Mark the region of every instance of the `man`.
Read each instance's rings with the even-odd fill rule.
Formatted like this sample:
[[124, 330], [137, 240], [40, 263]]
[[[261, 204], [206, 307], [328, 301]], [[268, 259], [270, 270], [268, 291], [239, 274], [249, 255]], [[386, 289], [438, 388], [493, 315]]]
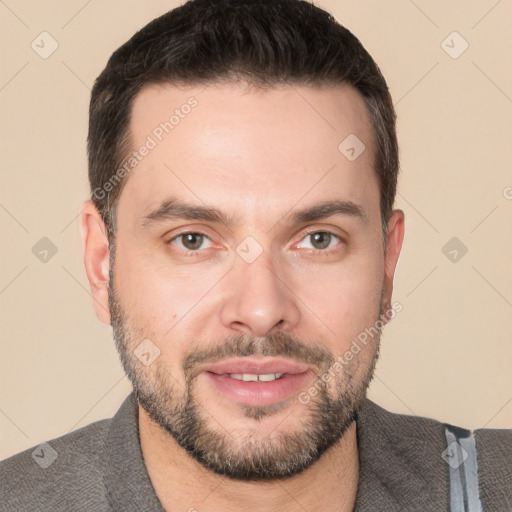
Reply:
[[[388, 413], [365, 397], [378, 358], [381, 328], [401, 306], [392, 300], [393, 278], [404, 235], [404, 214], [393, 208], [398, 169], [395, 115], [384, 77], [357, 39], [325, 12], [301, 0], [195, 0], [151, 22], [114, 53], [95, 84], [91, 98], [89, 136], [89, 174], [92, 196], [80, 214], [84, 261], [98, 319], [112, 325], [117, 348], [134, 390], [112, 420], [104, 420], [2, 462], [3, 510], [371, 511], [423, 510], [512, 510], [512, 434], [505, 431], [468, 431], [431, 420]], [[51, 453], [53, 462], [42, 466], [34, 461]]]

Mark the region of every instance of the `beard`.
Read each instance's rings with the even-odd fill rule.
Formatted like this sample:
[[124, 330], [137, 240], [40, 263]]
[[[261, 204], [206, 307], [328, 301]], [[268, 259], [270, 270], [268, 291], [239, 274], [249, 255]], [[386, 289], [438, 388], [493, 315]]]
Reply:
[[[208, 470], [235, 480], [258, 481], [289, 478], [309, 468], [329, 449], [338, 443], [357, 416], [365, 400], [379, 354], [381, 328], [366, 348], [370, 358], [357, 356], [344, 364], [341, 371], [333, 372], [334, 356], [321, 345], [313, 341], [305, 343], [286, 333], [281, 332], [258, 338], [238, 334], [213, 345], [192, 345], [182, 362], [185, 384], [170, 372], [162, 358], [158, 358], [149, 366], [144, 366], [134, 355], [134, 350], [145, 337], [144, 331], [129, 327], [129, 319], [115, 291], [112, 271], [109, 287], [109, 302], [114, 339], [124, 370], [131, 382], [137, 402], [148, 413], [149, 417], [177, 442], [187, 453]], [[317, 390], [306, 405], [295, 396], [276, 404], [261, 406], [237, 405], [246, 417], [253, 419], [255, 426], [242, 431], [228, 430], [208, 412], [208, 405], [201, 402], [197, 386], [200, 366], [206, 362], [211, 363], [230, 357], [262, 356], [289, 357], [300, 363], [306, 363], [316, 375], [314, 386]], [[290, 413], [301, 407], [299, 428], [292, 432], [274, 432], [265, 436], [258, 431], [258, 422], [289, 407]], [[328, 374], [334, 375], [330, 380], [321, 378]]]

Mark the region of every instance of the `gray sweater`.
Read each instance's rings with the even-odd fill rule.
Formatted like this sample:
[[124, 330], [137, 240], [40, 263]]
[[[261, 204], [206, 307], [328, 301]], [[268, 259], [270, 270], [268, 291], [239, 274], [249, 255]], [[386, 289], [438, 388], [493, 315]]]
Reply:
[[[138, 433], [138, 409], [131, 393], [113, 418], [96, 422], [66, 435], [20, 453], [0, 462], [0, 511], [50, 511], [55, 512], [94, 511], [146, 512], [164, 510], [154, 491], [143, 460]], [[360, 463], [360, 473], [355, 512], [448, 511], [450, 507], [450, 467], [441, 454], [448, 448], [444, 424], [431, 419], [390, 413], [368, 399], [357, 417], [357, 429]], [[483, 429], [473, 432], [476, 440], [480, 497], [484, 512], [499, 512], [512, 511], [512, 430]]]

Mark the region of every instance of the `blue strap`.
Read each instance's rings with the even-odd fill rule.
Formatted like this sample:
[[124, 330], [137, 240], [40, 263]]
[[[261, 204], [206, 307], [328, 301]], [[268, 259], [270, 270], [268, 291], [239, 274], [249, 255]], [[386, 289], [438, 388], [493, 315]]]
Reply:
[[476, 445], [474, 436], [471, 431], [450, 425], [445, 424], [445, 432], [447, 443], [447, 448], [443, 451], [442, 456], [450, 468], [450, 512], [482, 512], [482, 508], [479, 493], [477, 456]]

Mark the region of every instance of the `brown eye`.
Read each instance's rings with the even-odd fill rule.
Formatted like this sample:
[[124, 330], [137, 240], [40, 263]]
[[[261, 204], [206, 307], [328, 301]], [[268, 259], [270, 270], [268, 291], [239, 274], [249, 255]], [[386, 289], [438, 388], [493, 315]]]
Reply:
[[310, 249], [322, 251], [333, 248], [341, 242], [341, 238], [337, 235], [333, 233], [325, 231], [318, 231], [314, 232], [311, 232], [305, 236], [297, 246], [298, 248], [303, 249]]
[[[210, 239], [206, 235], [199, 233], [195, 233], [191, 232], [189, 233], [183, 233], [177, 236], [171, 240], [171, 243], [175, 244], [181, 249], [187, 251], [196, 251], [207, 248], [211, 245]], [[204, 246], [210, 241], [210, 244], [206, 247]]]
[[190, 233], [186, 234], [181, 236], [183, 236], [182, 241], [183, 245], [188, 249], [192, 250], [196, 250], [200, 248], [203, 242], [203, 235], [195, 233]]
[[319, 232], [309, 235], [311, 238], [311, 243], [315, 249], [324, 249], [330, 246], [332, 237], [330, 233], [324, 232]]

